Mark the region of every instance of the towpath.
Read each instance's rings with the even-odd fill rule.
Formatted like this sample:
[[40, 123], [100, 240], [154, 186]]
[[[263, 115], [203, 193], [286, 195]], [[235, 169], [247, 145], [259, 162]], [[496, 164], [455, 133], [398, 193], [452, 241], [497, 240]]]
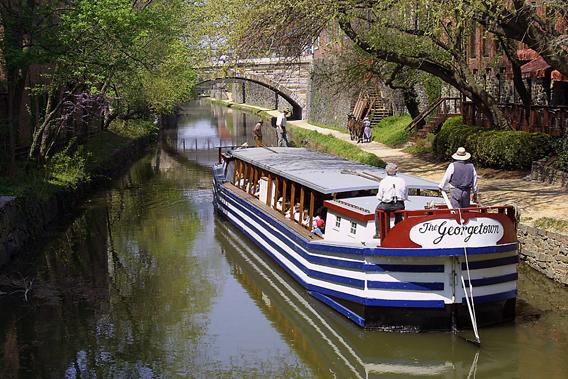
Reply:
[[[521, 212], [521, 219], [524, 224], [531, 225], [536, 220], [542, 217], [549, 217], [559, 220], [568, 221], [568, 192], [560, 187], [526, 179], [528, 172], [524, 171], [513, 171], [484, 168], [477, 167], [482, 205], [505, 204], [516, 205]], [[350, 140], [348, 133], [316, 126], [302, 120], [288, 121], [291, 125], [317, 131], [322, 134], [331, 135], [342, 140], [356, 145], [363, 150], [376, 155], [386, 162], [392, 161], [398, 164], [401, 172], [407, 173], [437, 182], [441, 181], [448, 162], [435, 163], [405, 152], [400, 148], [393, 148], [378, 142], [373, 142], [362, 144], [357, 144]], [[259, 110], [267, 113], [272, 116], [277, 116], [279, 112], [263, 108], [246, 105], [246, 108]]]

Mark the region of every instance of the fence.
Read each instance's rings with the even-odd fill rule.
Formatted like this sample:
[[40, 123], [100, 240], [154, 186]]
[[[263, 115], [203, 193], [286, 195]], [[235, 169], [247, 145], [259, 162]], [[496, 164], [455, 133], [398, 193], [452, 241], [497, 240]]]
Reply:
[[[530, 132], [540, 132], [548, 134], [552, 136], [562, 136], [568, 128], [568, 106], [532, 106], [528, 109], [520, 104], [502, 104], [498, 107], [510, 118], [512, 129]], [[486, 117], [477, 105], [472, 102], [463, 102], [462, 109], [465, 124], [489, 127], [492, 127], [491, 121]]]

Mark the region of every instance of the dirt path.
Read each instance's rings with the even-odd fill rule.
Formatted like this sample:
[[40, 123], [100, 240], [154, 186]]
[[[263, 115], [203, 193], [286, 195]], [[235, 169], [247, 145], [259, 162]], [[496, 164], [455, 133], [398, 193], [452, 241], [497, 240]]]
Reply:
[[[534, 220], [543, 217], [552, 217], [556, 219], [568, 220], [568, 193], [559, 186], [548, 185], [539, 182], [525, 179], [529, 172], [500, 170], [483, 168], [478, 168], [479, 184], [481, 200], [483, 204], [491, 205], [496, 204], [509, 204], [516, 205], [520, 210], [523, 223], [531, 225]], [[441, 181], [448, 162], [433, 163], [402, 151], [402, 149], [392, 148], [377, 142], [362, 144], [356, 144], [363, 150], [375, 154], [386, 162], [393, 161], [399, 165], [401, 172], [407, 173], [437, 182]], [[348, 134], [325, 128], [318, 127], [303, 121], [288, 121], [292, 125], [330, 135], [353, 144]], [[274, 111], [266, 111], [273, 116], [278, 114]]]

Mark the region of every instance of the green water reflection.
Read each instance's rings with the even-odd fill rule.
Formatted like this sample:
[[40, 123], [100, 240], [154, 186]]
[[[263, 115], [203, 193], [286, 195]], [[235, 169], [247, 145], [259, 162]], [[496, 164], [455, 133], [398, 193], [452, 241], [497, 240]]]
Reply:
[[[517, 323], [481, 329], [482, 346], [480, 350], [447, 333], [403, 334], [363, 330], [312, 298], [227, 221], [213, 213], [209, 165], [216, 157], [215, 151], [183, 151], [179, 141], [190, 136], [201, 136], [197, 146], [204, 146], [222, 133], [240, 133], [237, 143], [247, 139], [252, 125], [237, 112], [195, 103], [186, 108], [197, 116], [185, 115], [170, 136], [175, 144], [165, 149], [157, 148], [136, 164], [108, 190], [99, 193], [86, 202], [82, 210], [30, 254], [16, 262], [7, 274], [0, 276], [0, 289], [16, 290], [33, 280], [27, 303], [21, 291], [0, 296], [0, 377], [62, 378], [119, 377], [286, 377], [391, 378], [424, 377], [460, 378], [565, 377], [568, 372], [568, 290], [554, 283], [521, 265]], [[227, 116], [232, 118], [230, 131], [223, 131]]]

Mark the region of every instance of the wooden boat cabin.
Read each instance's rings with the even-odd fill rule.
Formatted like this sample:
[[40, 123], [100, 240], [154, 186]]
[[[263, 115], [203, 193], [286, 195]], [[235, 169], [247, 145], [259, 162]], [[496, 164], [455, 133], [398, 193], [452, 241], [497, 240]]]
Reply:
[[[310, 238], [345, 244], [380, 244], [380, 240], [372, 240], [375, 233], [375, 219], [374, 215], [377, 204], [376, 194], [380, 180], [386, 176], [384, 169], [376, 168], [301, 148], [247, 148], [232, 151], [231, 155], [224, 155], [224, 177], [231, 181], [225, 185], [241, 189], [241, 195], [272, 210], [272, 215], [295, 225], [295, 229]], [[406, 203], [407, 210], [422, 210], [444, 204], [435, 183], [408, 175], [397, 174], [405, 179], [409, 190], [409, 199]], [[393, 213], [387, 225], [385, 215], [381, 212], [383, 235], [387, 234], [394, 221]], [[317, 217], [324, 219], [325, 225], [322, 235], [310, 234], [316, 227]]]

